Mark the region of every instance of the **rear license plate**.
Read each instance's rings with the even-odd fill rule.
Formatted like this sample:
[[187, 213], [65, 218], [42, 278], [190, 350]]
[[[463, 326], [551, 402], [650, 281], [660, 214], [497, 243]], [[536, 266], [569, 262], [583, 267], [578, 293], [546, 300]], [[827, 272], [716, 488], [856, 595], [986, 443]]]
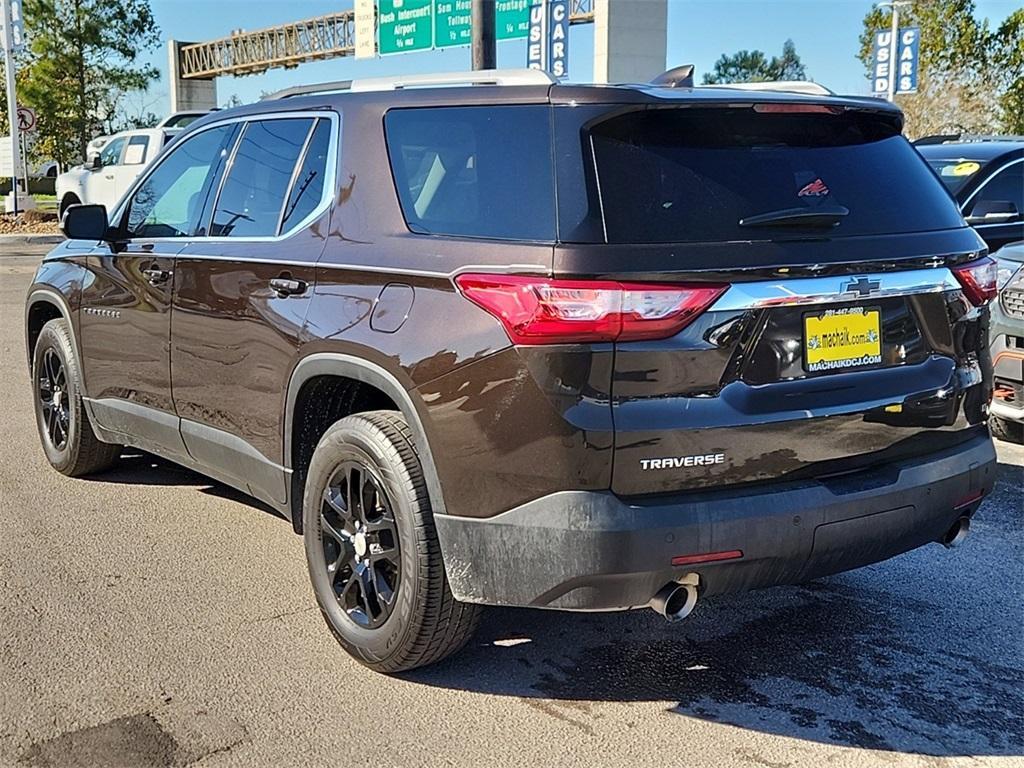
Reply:
[[804, 315], [804, 369], [809, 372], [840, 370], [873, 365], [881, 363], [880, 307], [851, 307]]

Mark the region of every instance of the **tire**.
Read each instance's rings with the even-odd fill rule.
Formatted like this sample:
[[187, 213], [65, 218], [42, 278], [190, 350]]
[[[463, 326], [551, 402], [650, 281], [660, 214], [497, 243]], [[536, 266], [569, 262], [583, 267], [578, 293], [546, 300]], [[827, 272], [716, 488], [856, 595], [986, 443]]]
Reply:
[[994, 437], [1005, 442], [1010, 442], [1019, 444], [1024, 443], [1024, 424], [1019, 423], [1006, 420], [998, 417], [992, 416], [989, 420], [990, 431]]
[[59, 218], [63, 218], [64, 213], [70, 205], [76, 204], [80, 204], [81, 200], [73, 193], [67, 193], [60, 202], [59, 207]]
[[75, 477], [98, 473], [112, 466], [120, 456], [121, 446], [101, 442], [95, 435], [82, 399], [82, 376], [66, 320], [54, 318], [43, 326], [33, 352], [32, 375], [32, 393], [37, 427], [44, 453], [52, 467], [64, 475]]
[[[455, 601], [448, 585], [425, 482], [408, 425], [397, 411], [376, 411], [345, 417], [327, 430], [314, 452], [307, 477], [303, 508], [304, 538], [311, 583], [322, 614], [340, 644], [358, 661], [377, 672], [392, 674], [437, 662], [463, 647], [478, 626], [481, 607]], [[349, 488], [362, 488], [353, 501]]]

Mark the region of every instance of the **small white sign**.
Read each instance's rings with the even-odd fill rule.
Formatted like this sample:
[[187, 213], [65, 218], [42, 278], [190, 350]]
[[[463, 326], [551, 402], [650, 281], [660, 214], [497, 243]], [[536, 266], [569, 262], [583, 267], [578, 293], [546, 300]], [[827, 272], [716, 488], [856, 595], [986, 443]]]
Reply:
[[[12, 164], [13, 150], [11, 136], [0, 136], [0, 177], [9, 179], [12, 175]], [[19, 157], [19, 179], [23, 176], [22, 170], [20, 167], [21, 163]]]
[[372, 58], [376, 57], [376, 0], [355, 0], [354, 4], [355, 20], [355, 58], [359, 59]]

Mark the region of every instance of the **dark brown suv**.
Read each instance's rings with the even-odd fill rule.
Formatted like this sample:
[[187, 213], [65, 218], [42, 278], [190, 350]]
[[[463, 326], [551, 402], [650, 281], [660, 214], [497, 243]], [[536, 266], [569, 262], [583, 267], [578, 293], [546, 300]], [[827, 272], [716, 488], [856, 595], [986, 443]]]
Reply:
[[436, 661], [467, 642], [482, 603], [596, 611], [651, 606], [672, 620], [686, 615], [700, 596], [801, 581], [874, 562], [930, 542], [958, 543], [995, 478], [994, 454], [986, 423], [991, 377], [986, 334], [995, 267], [928, 166], [901, 135], [901, 112], [879, 100], [694, 86], [669, 79], [656, 86], [558, 86], [537, 72], [493, 73], [326, 85], [203, 117], [188, 128], [109, 213], [97, 205], [70, 207], [62, 224], [70, 239], [43, 260], [27, 298], [26, 329], [39, 432], [53, 467], [74, 476], [101, 471], [129, 444], [198, 470], [271, 504], [304, 536], [314, 594], [339, 641], [366, 665], [389, 673]]

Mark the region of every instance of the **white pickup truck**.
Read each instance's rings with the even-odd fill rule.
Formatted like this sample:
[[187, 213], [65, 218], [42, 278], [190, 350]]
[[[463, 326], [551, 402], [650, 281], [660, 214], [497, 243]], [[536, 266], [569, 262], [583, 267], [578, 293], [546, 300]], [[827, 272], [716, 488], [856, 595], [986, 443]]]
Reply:
[[108, 137], [97, 155], [92, 156], [85, 165], [75, 167], [57, 177], [55, 189], [61, 217], [68, 205], [80, 203], [103, 204], [110, 210], [147, 166], [155, 159], [165, 145], [176, 135], [181, 132], [181, 128], [160, 127], [126, 131]]

